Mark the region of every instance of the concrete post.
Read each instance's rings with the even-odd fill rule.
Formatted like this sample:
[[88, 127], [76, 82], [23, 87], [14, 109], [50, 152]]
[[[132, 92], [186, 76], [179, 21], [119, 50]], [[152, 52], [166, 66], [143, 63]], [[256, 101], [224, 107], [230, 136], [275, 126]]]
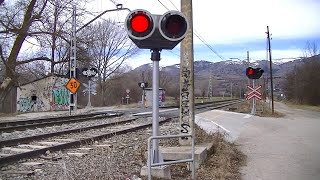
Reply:
[[[193, 30], [192, 7], [192, 0], [181, 0], [181, 11], [186, 17], [189, 23], [189, 28], [184, 39], [181, 44], [180, 58], [180, 123], [181, 133], [193, 134], [194, 122], [194, 81], [194, 65], [193, 60], [194, 62], [193, 47]], [[179, 141], [181, 145], [191, 145], [191, 138], [180, 138]]]

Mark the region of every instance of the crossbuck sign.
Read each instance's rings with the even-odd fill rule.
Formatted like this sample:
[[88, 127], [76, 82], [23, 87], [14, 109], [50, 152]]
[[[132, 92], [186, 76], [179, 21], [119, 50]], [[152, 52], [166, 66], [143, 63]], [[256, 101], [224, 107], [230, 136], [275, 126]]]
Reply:
[[249, 100], [252, 98], [256, 98], [260, 100], [262, 99], [262, 94], [258, 91], [263, 87], [260, 85], [254, 88], [249, 85], [247, 85], [247, 86], [250, 91], [247, 95], [246, 99]]

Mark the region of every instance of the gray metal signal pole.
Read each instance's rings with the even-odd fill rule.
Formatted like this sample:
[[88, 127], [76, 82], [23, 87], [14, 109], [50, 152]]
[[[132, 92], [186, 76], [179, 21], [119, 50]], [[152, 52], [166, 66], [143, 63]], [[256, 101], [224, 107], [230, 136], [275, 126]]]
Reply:
[[[181, 0], [181, 12], [185, 15], [187, 19], [189, 24], [189, 28], [184, 39], [181, 43], [180, 60], [180, 119], [181, 133], [190, 134], [194, 135], [194, 121], [195, 117], [194, 110], [194, 71], [193, 36], [193, 28], [192, 5], [192, 0]], [[181, 145], [191, 145], [191, 138], [180, 138], [179, 141]]]
[[[153, 75], [152, 90], [153, 94], [152, 121], [152, 136], [159, 136], [159, 68], [160, 54], [160, 50], [158, 49], [153, 49], [151, 53], [151, 59], [153, 62]], [[159, 144], [158, 139], [154, 139], [152, 145], [153, 159], [153, 163], [156, 163], [163, 162], [159, 152]]]

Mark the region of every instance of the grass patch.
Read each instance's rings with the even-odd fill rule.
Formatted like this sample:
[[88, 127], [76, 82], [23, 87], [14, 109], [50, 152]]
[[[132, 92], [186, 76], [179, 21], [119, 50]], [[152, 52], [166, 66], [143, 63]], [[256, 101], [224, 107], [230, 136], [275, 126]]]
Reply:
[[[273, 115], [272, 112], [270, 108], [269, 109], [269, 104], [265, 102], [261, 101], [257, 101], [256, 108], [256, 116], [265, 117], [273, 117], [277, 118], [284, 117], [285, 115], [275, 110]], [[233, 112], [243, 113], [250, 114], [252, 109], [252, 101], [245, 101], [245, 102], [238, 104], [230, 106], [228, 109], [234, 109]]]

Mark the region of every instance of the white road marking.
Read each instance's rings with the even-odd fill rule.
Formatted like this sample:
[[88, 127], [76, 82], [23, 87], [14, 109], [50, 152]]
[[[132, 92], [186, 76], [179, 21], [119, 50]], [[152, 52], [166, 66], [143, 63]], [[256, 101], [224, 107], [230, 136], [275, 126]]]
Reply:
[[212, 120], [207, 119], [205, 118], [199, 117], [198, 119], [198, 123], [201, 119], [202, 120], [210, 122], [215, 125], [219, 128], [223, 129], [225, 132], [230, 133], [230, 131], [225, 128], [217, 123], [212, 121]]
[[249, 118], [253, 116], [249, 114], [248, 114], [242, 118]]

